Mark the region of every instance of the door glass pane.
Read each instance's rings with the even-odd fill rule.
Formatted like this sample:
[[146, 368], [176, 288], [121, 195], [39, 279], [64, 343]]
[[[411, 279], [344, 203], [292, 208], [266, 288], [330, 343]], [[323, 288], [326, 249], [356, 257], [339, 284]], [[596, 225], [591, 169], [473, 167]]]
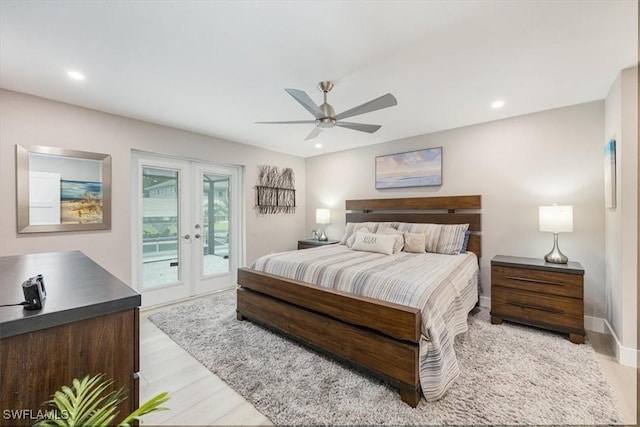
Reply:
[[202, 202], [203, 210], [203, 275], [207, 275], [223, 273], [229, 271], [229, 206], [230, 202], [229, 187], [229, 176], [206, 174], [203, 174], [203, 198]]
[[178, 264], [180, 247], [179, 220], [179, 172], [175, 170], [149, 167], [143, 167], [143, 257], [142, 276], [143, 288], [147, 289], [167, 284], [178, 282], [180, 278]]

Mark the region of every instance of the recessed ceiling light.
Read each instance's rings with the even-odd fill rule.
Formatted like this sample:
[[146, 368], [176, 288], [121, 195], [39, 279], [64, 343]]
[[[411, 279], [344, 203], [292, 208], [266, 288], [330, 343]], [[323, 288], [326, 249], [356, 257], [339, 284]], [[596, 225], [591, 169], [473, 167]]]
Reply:
[[318, 149], [322, 148], [322, 144], [318, 143], [316, 143], [315, 146], [316, 149]]
[[491, 104], [492, 108], [497, 109], [498, 109], [504, 106], [505, 102], [502, 100], [496, 100]]
[[74, 80], [76, 80], [80, 81], [85, 79], [85, 76], [81, 73], [77, 71], [71, 70], [70, 69], [67, 73], [68, 77]]

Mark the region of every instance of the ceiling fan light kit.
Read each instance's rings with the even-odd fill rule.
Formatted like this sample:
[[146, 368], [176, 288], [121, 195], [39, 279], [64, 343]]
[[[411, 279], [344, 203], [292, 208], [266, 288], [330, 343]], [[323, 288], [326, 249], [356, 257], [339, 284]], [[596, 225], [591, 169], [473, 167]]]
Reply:
[[315, 117], [315, 120], [289, 121], [255, 122], [259, 124], [315, 124], [315, 127], [305, 139], [308, 140], [315, 138], [321, 133], [323, 129], [332, 128], [336, 126], [368, 133], [373, 133], [380, 129], [382, 125], [376, 125], [346, 122], [340, 121], [343, 119], [379, 110], [397, 105], [397, 99], [390, 93], [389, 93], [336, 115], [334, 109], [327, 101], [327, 94], [331, 91], [334, 86], [333, 82], [327, 81], [323, 81], [318, 84], [318, 88], [323, 94], [323, 98], [324, 102], [320, 106], [316, 105], [310, 97], [304, 91], [295, 89], [285, 89], [293, 98]]

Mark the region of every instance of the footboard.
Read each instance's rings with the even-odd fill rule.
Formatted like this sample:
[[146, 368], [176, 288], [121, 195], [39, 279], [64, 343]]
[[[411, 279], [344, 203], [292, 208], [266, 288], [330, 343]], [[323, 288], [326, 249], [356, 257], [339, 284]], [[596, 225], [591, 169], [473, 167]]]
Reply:
[[384, 380], [398, 388], [403, 401], [414, 407], [418, 404], [421, 396], [419, 377], [419, 347], [421, 315], [419, 309], [354, 295], [248, 269], [238, 269], [237, 309], [238, 319], [247, 318], [271, 328]]

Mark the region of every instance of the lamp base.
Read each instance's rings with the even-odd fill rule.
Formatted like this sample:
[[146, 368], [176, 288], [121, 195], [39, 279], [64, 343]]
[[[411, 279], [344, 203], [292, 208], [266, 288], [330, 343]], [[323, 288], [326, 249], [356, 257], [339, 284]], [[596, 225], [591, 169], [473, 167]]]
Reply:
[[324, 231], [324, 227], [323, 226], [321, 234], [318, 238], [318, 241], [328, 241], [328, 237], [326, 235]]
[[546, 262], [560, 264], [568, 264], [568, 257], [563, 254], [559, 249], [558, 244], [558, 233], [554, 233], [554, 244], [553, 248], [544, 258]]

